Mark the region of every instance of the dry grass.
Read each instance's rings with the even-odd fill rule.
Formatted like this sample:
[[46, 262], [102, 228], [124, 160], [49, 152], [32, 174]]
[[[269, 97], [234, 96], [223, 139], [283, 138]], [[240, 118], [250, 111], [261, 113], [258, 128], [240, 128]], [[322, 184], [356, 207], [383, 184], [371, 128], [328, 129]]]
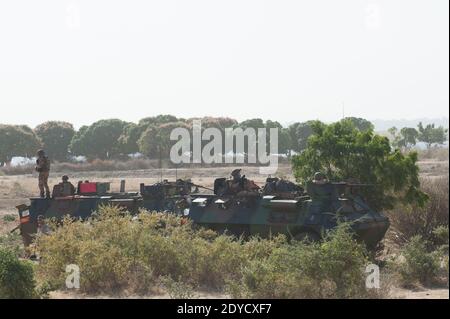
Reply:
[[[160, 166], [159, 160], [151, 159], [140, 159], [118, 160], [104, 160], [97, 159], [85, 163], [55, 162], [51, 164], [51, 171], [58, 173], [70, 172], [74, 173], [85, 172], [103, 172], [126, 171], [146, 170], [164, 168], [177, 168], [187, 169], [231, 167], [237, 166], [234, 164], [192, 164], [174, 165], [168, 160], [163, 160]], [[34, 171], [34, 165], [11, 166], [0, 167], [0, 175], [21, 175], [32, 174]], [[279, 164], [284, 166], [289, 165], [289, 161], [284, 158], [279, 158]], [[254, 167], [258, 165], [245, 164], [241, 166]]]
[[433, 242], [435, 240], [433, 232], [438, 226], [448, 226], [449, 220], [449, 178], [447, 176], [438, 178], [421, 178], [421, 189], [428, 194], [430, 198], [426, 205], [422, 208], [415, 205], [403, 205], [387, 213], [391, 223], [391, 232], [395, 237], [396, 241], [401, 244], [409, 241], [413, 236], [420, 235], [425, 239]]
[[[68, 172], [66, 171], [75, 172], [98, 171], [121, 171], [130, 170], [153, 169], [159, 167], [157, 161], [144, 159], [134, 159], [125, 161], [113, 160], [101, 160], [97, 159], [90, 162], [82, 163], [58, 162], [52, 163], [51, 168], [52, 172]], [[4, 175], [19, 175], [30, 174], [34, 172], [34, 165], [23, 165], [21, 166], [7, 166], [0, 168], [0, 172]]]
[[63, 287], [66, 274], [64, 270], [67, 264], [77, 264], [81, 270], [81, 290], [88, 293], [117, 292], [126, 290], [132, 293], [151, 293], [162, 286], [173, 297], [192, 297], [194, 290], [201, 288], [221, 291], [228, 290], [233, 297], [263, 298], [342, 298], [381, 297], [376, 293], [365, 288], [365, 267], [368, 263], [363, 246], [355, 241], [344, 225], [331, 234], [321, 244], [288, 243], [285, 237], [281, 236], [270, 240], [255, 238], [244, 241], [225, 235], [219, 235], [211, 231], [195, 227], [188, 220], [169, 214], [141, 212], [136, 219], [112, 207], [102, 207], [97, 218], [85, 223], [66, 219], [51, 235], [40, 237], [37, 243], [37, 250], [42, 258], [37, 270], [38, 282], [47, 282], [56, 287]]
[[[396, 216], [392, 211], [391, 219], [392, 225], [389, 238], [385, 240], [386, 254], [392, 254], [392, 248], [395, 244], [401, 250], [403, 245], [411, 235], [418, 233], [429, 233], [433, 223], [428, 221], [440, 220], [448, 224], [448, 161], [437, 161], [433, 159], [420, 162], [421, 174], [424, 178], [423, 185], [426, 191], [435, 193], [438, 200], [429, 204], [427, 211], [432, 213], [424, 219], [423, 211], [415, 210], [416, 214], [406, 214], [405, 210], [398, 209]], [[61, 175], [68, 174], [74, 184], [79, 180], [103, 181], [111, 182], [113, 192], [119, 190], [120, 180], [125, 179], [128, 191], [137, 191], [141, 182], [148, 184], [155, 183], [161, 179], [161, 171], [157, 169], [114, 170], [110, 171], [99, 170], [95, 171], [73, 171], [71, 166], [62, 165], [52, 170], [49, 181], [50, 187], [60, 181]], [[4, 235], [16, 225], [16, 221], [5, 220], [1, 217], [11, 214], [17, 215], [14, 206], [21, 203], [28, 203], [28, 197], [38, 194], [37, 179], [37, 174], [32, 171], [23, 175], [10, 175], [0, 174], [0, 235]], [[208, 167], [189, 167], [176, 169], [168, 168], [162, 170], [162, 177], [171, 180], [177, 178], [191, 178], [193, 182], [208, 187], [212, 187], [214, 179], [218, 177], [227, 177], [232, 169], [237, 166], [225, 167]], [[264, 182], [267, 176], [261, 175], [257, 167], [245, 167], [243, 172], [248, 178], [253, 179], [261, 186]], [[417, 295], [421, 296], [430, 293], [430, 296], [434, 296], [433, 291], [413, 293], [409, 290], [399, 289], [394, 297], [413, 297]], [[277, 175], [292, 178], [290, 165], [281, 164]], [[20, 245], [20, 239], [15, 236], [4, 240], [13, 245]], [[167, 294], [160, 291], [154, 291], [160, 296], [168, 298]], [[437, 212], [441, 212], [447, 209], [447, 216]], [[218, 296], [226, 296], [220, 292]], [[428, 225], [424, 228], [422, 222]], [[416, 228], [418, 222], [421, 226]], [[448, 289], [446, 295], [448, 299]], [[110, 291], [107, 296], [111, 296]]]
[[427, 160], [444, 161], [449, 161], [449, 148], [435, 147], [431, 147], [433, 148], [423, 150], [419, 150], [418, 153], [419, 160], [423, 161]]

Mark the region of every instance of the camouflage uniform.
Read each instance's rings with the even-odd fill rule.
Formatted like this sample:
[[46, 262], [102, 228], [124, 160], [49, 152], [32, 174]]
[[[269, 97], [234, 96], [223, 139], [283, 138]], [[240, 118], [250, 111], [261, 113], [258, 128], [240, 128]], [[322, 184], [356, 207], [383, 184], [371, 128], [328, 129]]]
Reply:
[[48, 180], [50, 168], [50, 162], [48, 158], [48, 157], [43, 154], [41, 154], [36, 161], [36, 171], [39, 172], [38, 181], [38, 185], [40, 192], [40, 196], [42, 197], [47, 196], [45, 197], [50, 197], [50, 190], [48, 184]]
[[231, 176], [232, 178], [229, 184], [229, 188], [232, 193], [236, 194], [243, 190], [244, 190], [243, 185], [243, 179], [241, 175], [241, 169], [236, 169], [231, 172]]
[[307, 183], [307, 194], [311, 197], [312, 201], [311, 208], [314, 211], [320, 212], [332, 210], [332, 203], [334, 198], [338, 198], [335, 192], [335, 189], [326, 176], [320, 172], [316, 172], [313, 180]]

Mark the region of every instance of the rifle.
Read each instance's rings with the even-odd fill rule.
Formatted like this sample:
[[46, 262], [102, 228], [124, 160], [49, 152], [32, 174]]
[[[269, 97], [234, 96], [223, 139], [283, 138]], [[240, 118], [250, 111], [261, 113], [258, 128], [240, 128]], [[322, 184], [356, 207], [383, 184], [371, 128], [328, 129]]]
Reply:
[[12, 233], [16, 231], [16, 230], [20, 228], [20, 224], [18, 225], [9, 232]]
[[211, 191], [215, 192], [213, 191], [215, 190], [207, 187], [206, 187], [196, 184], [195, 184], [191, 182], [186, 182], [187, 185], [192, 186], [199, 188], [205, 189]]

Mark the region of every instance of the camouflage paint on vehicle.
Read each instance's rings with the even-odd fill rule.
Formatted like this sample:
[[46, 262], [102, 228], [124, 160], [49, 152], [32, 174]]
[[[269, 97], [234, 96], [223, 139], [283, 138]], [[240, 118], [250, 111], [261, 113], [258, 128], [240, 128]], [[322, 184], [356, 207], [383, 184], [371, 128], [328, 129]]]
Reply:
[[165, 211], [189, 217], [194, 223], [220, 232], [226, 232], [236, 235], [269, 237], [276, 234], [284, 234], [291, 238], [300, 240], [306, 238], [318, 240], [328, 231], [336, 227], [339, 221], [349, 222], [357, 237], [366, 243], [369, 248], [375, 247], [384, 236], [389, 226], [389, 221], [383, 214], [370, 208], [355, 192], [355, 186], [343, 183], [329, 184], [326, 190], [315, 190], [318, 194], [327, 193], [331, 196], [313, 196], [305, 195], [286, 198], [278, 194], [270, 195], [251, 192], [244, 192], [229, 196], [220, 196], [216, 194], [192, 194], [190, 189], [183, 188], [176, 182], [165, 182], [149, 186], [141, 185], [141, 193], [111, 193], [87, 196], [79, 195], [48, 199], [40, 198], [30, 198], [31, 206], [19, 205], [20, 229], [26, 245], [31, 241], [30, 236], [36, 232], [37, 216], [42, 215], [47, 218], [59, 219], [66, 215], [77, 218], [86, 219], [102, 205], [114, 205], [135, 214], [142, 208], [152, 211]]
[[[279, 196], [268, 195], [251, 197], [245, 196], [224, 197], [213, 195], [198, 197], [192, 201], [188, 215], [195, 223], [219, 231], [226, 231], [238, 236], [243, 234], [247, 236], [256, 235], [267, 237], [277, 234], [286, 234], [288, 238], [303, 239], [307, 236], [311, 239], [319, 239], [328, 231], [336, 227], [339, 222], [349, 222], [357, 237], [366, 243], [369, 248], [374, 248], [384, 236], [389, 226], [388, 218], [367, 206], [362, 199], [355, 194], [351, 195], [347, 194], [346, 197], [334, 196], [330, 198], [319, 197], [301, 196], [291, 199], [285, 199]], [[353, 186], [345, 184], [328, 184], [333, 194], [340, 194]]]

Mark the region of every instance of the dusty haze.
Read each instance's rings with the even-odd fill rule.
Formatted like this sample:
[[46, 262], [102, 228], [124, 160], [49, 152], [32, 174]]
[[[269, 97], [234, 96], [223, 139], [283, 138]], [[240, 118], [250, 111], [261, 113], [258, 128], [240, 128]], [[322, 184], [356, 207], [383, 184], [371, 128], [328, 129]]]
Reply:
[[448, 116], [449, 9], [447, 0], [345, 1], [322, 0], [318, 1], [188, 1], [44, 0], [40, 1], [22, 0], [0, 2], [0, 93], [1, 123], [23, 123], [33, 126], [47, 120], [67, 120], [78, 126], [103, 118], [115, 117], [131, 121], [161, 113], [170, 113], [181, 117], [204, 116], [228, 116], [241, 120], [254, 117], [277, 120], [283, 123], [318, 118], [327, 122], [341, 118], [344, 106], [345, 115], [365, 117], [369, 119], [416, 118], [439, 118]]

